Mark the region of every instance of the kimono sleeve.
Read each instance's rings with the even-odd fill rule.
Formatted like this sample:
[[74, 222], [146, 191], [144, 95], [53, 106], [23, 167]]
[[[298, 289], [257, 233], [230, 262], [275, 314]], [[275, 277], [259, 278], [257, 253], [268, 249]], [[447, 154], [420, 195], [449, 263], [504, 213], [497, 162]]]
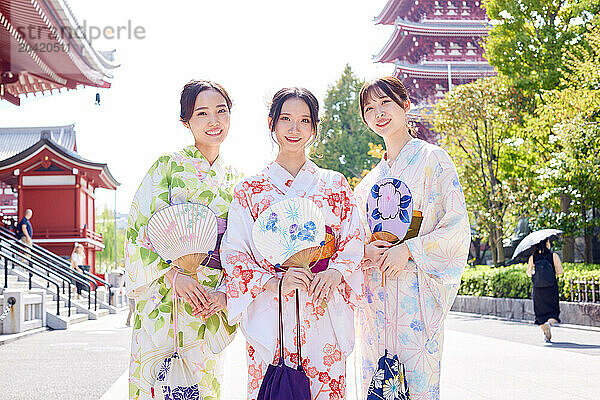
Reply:
[[[430, 155], [427, 167], [432, 174], [429, 192], [424, 194], [428, 202], [424, 208], [424, 218], [432, 218], [436, 221], [431, 231], [412, 239], [407, 240], [406, 243], [419, 270], [428, 274], [445, 284], [459, 284], [461, 276], [467, 261], [470, 239], [470, 229], [464, 196], [458, 177], [456, 167], [446, 152], [439, 148]], [[427, 223], [424, 219], [423, 224]]]
[[333, 178], [340, 181], [340, 205], [341, 209], [340, 214], [340, 227], [336, 252], [331, 258], [328, 268], [332, 268], [338, 270], [342, 275], [344, 279], [356, 294], [360, 295], [362, 292], [362, 286], [363, 282], [361, 268], [361, 264], [364, 254], [364, 240], [365, 236], [358, 207], [352, 191], [345, 177], [341, 175]]
[[125, 246], [125, 266], [126, 270], [125, 277], [128, 296], [133, 298], [143, 296], [149, 286], [168, 271], [170, 266], [162, 260], [153, 250], [147, 235], [147, 225], [150, 218], [156, 211], [168, 205], [168, 186], [165, 182], [164, 174], [166, 164], [169, 160], [169, 156], [161, 156], [152, 166], [144, 177], [140, 186], [135, 194], [129, 214]]
[[263, 266], [259, 265], [253, 254], [252, 229], [254, 221], [250, 212], [248, 198], [239, 185], [235, 191], [233, 200], [229, 208], [227, 228], [221, 246], [221, 260], [225, 278], [228, 316], [231, 324], [238, 321], [253, 300], [265, 290], [264, 286], [267, 281], [276, 276], [275, 270], [268, 266], [266, 261], [263, 261]]

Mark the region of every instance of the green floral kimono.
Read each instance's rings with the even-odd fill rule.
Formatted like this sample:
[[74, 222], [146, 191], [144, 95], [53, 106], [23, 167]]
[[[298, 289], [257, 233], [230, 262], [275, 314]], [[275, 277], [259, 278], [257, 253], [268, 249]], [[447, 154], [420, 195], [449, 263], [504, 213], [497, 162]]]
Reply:
[[[157, 375], [164, 359], [174, 352], [173, 314], [170, 282], [163, 275], [171, 268], [153, 250], [146, 233], [147, 223], [154, 212], [172, 204], [190, 202], [206, 205], [220, 218], [226, 218], [234, 186], [239, 179], [238, 174], [219, 157], [211, 166], [194, 146], [189, 146], [178, 152], [161, 156], [150, 168], [134, 197], [129, 216], [125, 248], [126, 282], [129, 297], [136, 299], [136, 310], [132, 340], [129, 382], [129, 399], [152, 399]], [[220, 398], [220, 384], [222, 376], [220, 351], [232, 340], [235, 333], [235, 326], [228, 325], [226, 311], [221, 311], [205, 320], [192, 316], [190, 304], [186, 303], [179, 306], [180, 346], [200, 384], [202, 398], [215, 400]], [[216, 290], [225, 292], [221, 270], [203, 267], [201, 281], [209, 291]]]

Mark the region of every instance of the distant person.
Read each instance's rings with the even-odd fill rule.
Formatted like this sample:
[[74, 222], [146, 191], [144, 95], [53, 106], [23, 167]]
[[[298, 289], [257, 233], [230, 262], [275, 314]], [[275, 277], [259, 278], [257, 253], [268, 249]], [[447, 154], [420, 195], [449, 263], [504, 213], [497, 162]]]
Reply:
[[526, 274], [532, 279], [532, 295], [535, 317], [535, 324], [540, 325], [547, 343], [551, 341], [551, 327], [560, 322], [559, 315], [560, 311], [559, 306], [559, 294], [557, 276], [563, 274], [563, 269], [560, 258], [557, 254], [551, 251], [550, 241], [547, 239], [537, 244], [533, 254], [529, 258]]
[[[84, 246], [80, 243], [76, 243], [71, 256], [71, 268], [83, 274], [83, 268], [85, 261], [85, 255]], [[81, 293], [83, 288], [83, 284], [79, 282], [75, 281], [76, 288], [77, 292], [77, 299], [81, 298]]]
[[126, 321], [126, 325], [128, 328], [131, 324], [131, 317], [134, 315], [135, 311], [136, 301], [135, 303], [135, 298], [130, 298], [128, 299], [129, 305], [129, 312]]
[[32, 247], [33, 242], [32, 238], [33, 234], [33, 230], [32, 225], [30, 221], [34, 212], [30, 209], [27, 209], [24, 214], [24, 216], [19, 223], [17, 227], [16, 235], [18, 239], [24, 243], [29, 247]]

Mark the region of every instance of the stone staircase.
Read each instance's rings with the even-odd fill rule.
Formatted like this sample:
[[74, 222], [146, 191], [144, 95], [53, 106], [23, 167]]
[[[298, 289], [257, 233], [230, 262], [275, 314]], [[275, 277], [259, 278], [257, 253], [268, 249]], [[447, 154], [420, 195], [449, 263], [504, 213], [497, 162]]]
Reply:
[[[99, 287], [96, 293], [98, 302], [94, 308], [94, 292], [92, 292], [91, 309], [88, 309], [88, 291], [83, 291], [81, 296], [78, 300], [73, 284], [71, 296], [71, 308], [68, 307], [68, 293], [63, 293], [61, 288], [60, 293], [56, 294], [56, 287], [47, 283], [44, 279], [34, 276], [31, 282], [32, 290], [29, 289], [28, 273], [17, 268], [9, 269], [7, 290], [0, 286], [0, 308], [4, 303], [4, 291], [23, 291], [25, 298], [32, 300], [36, 298], [39, 303], [41, 294], [45, 294], [45, 300], [43, 308], [44, 312], [44, 318], [39, 317], [39, 322], [26, 324], [27, 329], [35, 329], [43, 321], [45, 325], [52, 329], [67, 329], [71, 325], [91, 319], [95, 319], [127, 309], [128, 301], [123, 289], [112, 289], [113, 297], [112, 305], [108, 305], [108, 291], [104, 286]], [[0, 334], [3, 334], [3, 323], [0, 323]], [[4, 271], [0, 269], [2, 280], [4, 279]], [[57, 315], [57, 303], [59, 308], [59, 312]], [[40, 310], [36, 310], [37, 314], [40, 314]]]

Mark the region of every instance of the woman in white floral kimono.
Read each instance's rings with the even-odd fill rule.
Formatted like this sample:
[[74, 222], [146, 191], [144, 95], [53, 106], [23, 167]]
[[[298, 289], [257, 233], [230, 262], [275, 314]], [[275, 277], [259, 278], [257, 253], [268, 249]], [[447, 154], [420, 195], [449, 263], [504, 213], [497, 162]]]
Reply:
[[129, 296], [136, 299], [136, 312], [134, 322], [130, 363], [129, 390], [130, 399], [153, 399], [156, 379], [163, 360], [174, 352], [172, 287], [174, 279], [176, 294], [186, 302], [179, 309], [178, 330], [183, 333], [183, 356], [191, 365], [200, 387], [200, 393], [204, 399], [220, 399], [221, 355], [217, 353], [219, 349], [211, 345], [210, 338], [220, 336], [227, 344], [233, 338], [235, 327], [228, 324], [225, 309], [226, 300], [224, 286], [220, 286], [222, 272], [218, 258], [212, 258], [202, 271], [206, 277], [202, 283], [188, 275], [179, 272], [173, 267], [160, 259], [151, 246], [146, 231], [148, 221], [155, 212], [170, 205], [189, 202], [207, 205], [216, 215], [219, 222], [219, 243], [226, 226], [227, 213], [232, 199], [233, 188], [239, 179], [233, 169], [225, 163], [219, 155], [219, 148], [229, 130], [231, 100], [223, 87], [210, 81], [190, 81], [184, 88], [181, 95], [181, 120], [193, 135], [195, 143], [178, 152], [162, 155], [150, 168], [135, 195], [130, 211], [125, 249], [126, 265], [126, 286]]
[[[365, 398], [379, 359], [386, 348], [404, 364], [411, 400], [439, 400], [439, 386], [442, 352], [444, 320], [456, 296], [467, 257], [470, 241], [470, 228], [463, 194], [455, 166], [446, 152], [439, 147], [412, 137], [406, 118], [410, 105], [406, 90], [398, 78], [386, 77], [365, 83], [360, 93], [360, 103], [363, 120], [376, 133], [384, 139], [386, 152], [381, 162], [365, 176], [354, 192], [366, 226], [366, 202], [373, 185], [383, 178], [396, 178], [405, 183], [412, 193], [414, 212], [413, 224], [422, 218], [418, 235], [394, 246], [378, 239], [366, 245], [363, 266], [365, 277], [365, 300], [359, 314], [359, 327], [360, 347], [357, 359], [357, 377], [360, 399]], [[384, 296], [387, 296], [387, 314], [384, 318]], [[382, 288], [382, 274], [385, 274], [387, 282]], [[385, 338], [384, 328], [387, 328], [387, 344]]]
[[[230, 322], [238, 322], [247, 340], [248, 380], [248, 399], [256, 399], [268, 365], [279, 359], [278, 336], [278, 286], [281, 280], [283, 297], [284, 345], [284, 358], [287, 366], [295, 367], [298, 361], [296, 346], [296, 304], [294, 290], [299, 290], [300, 318], [300, 337], [302, 348], [302, 365], [309, 379], [312, 399], [344, 399], [346, 382], [346, 358], [353, 349], [354, 341], [353, 309], [362, 290], [362, 275], [360, 264], [363, 257], [363, 232], [358, 211], [351, 190], [344, 176], [337, 172], [321, 169], [306, 157], [306, 147], [315, 140], [318, 121], [318, 101], [308, 90], [300, 88], [287, 88], [275, 93], [269, 114], [269, 127], [279, 148], [278, 157], [258, 175], [247, 178], [237, 185], [228, 218], [228, 229], [223, 242], [221, 255], [227, 283], [227, 304]], [[318, 262], [311, 264], [311, 270], [300, 268], [279, 269], [270, 264], [257, 250], [252, 238], [252, 227], [259, 214], [278, 201], [295, 197], [303, 197], [315, 202], [323, 213], [328, 232], [335, 240], [335, 246]]]

